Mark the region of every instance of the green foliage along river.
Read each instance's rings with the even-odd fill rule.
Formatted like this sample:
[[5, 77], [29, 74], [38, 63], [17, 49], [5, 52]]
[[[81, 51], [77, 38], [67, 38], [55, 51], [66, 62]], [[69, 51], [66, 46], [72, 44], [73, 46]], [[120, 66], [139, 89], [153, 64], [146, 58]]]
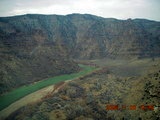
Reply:
[[5, 108], [14, 102], [27, 95], [38, 90], [50, 85], [63, 81], [74, 79], [87, 74], [96, 69], [95, 67], [85, 66], [87, 65], [80, 65], [82, 64], [79, 65], [82, 69], [83, 70], [77, 73], [67, 74], [58, 76], [51, 78], [45, 79], [36, 83], [29, 85], [23, 86], [12, 91], [5, 94], [1, 96], [0, 97], [0, 110], [4, 109]]

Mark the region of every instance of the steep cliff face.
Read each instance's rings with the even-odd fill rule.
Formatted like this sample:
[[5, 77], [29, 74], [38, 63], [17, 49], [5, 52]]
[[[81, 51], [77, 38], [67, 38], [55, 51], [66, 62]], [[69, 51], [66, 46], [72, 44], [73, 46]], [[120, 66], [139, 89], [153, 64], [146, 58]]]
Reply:
[[[140, 57], [149, 57], [153, 55], [155, 56], [159, 56], [160, 47], [160, 22], [151, 21], [142, 19], [138, 19], [130, 20], [132, 19], [124, 20], [120, 20], [109, 18], [104, 18], [86, 14], [83, 15], [79, 14], [72, 14], [67, 16], [49, 15], [51, 16], [43, 15], [27, 15], [12, 17], [4, 18], [0, 18], [0, 34], [4, 41], [9, 43], [13, 42], [22, 46], [21, 44], [31, 44], [30, 39], [34, 45], [34, 43], [40, 44], [44, 43], [48, 44], [59, 44], [66, 47], [68, 49], [69, 55], [75, 58], [85, 58], [90, 59], [108, 57]], [[30, 52], [35, 48], [33, 47], [28, 51]]]
[[7, 90], [10, 88], [18, 86], [48, 77], [55, 75], [66, 73], [70, 73], [78, 70], [77, 65], [70, 58], [83, 59], [94, 59], [108, 57], [116, 58], [119, 57], [129, 58], [138, 57], [151, 57], [160, 56], [160, 22], [138, 19], [119, 20], [110, 18], [104, 18], [96, 16], [85, 14], [84, 15], [78, 14], [72, 14], [64, 16], [54, 15], [32, 15], [28, 14], [26, 15], [0, 18], [0, 76], [1, 81], [0, 83], [2, 92]]
[[76, 49], [78, 53], [79, 57], [86, 58], [94, 58], [92, 59], [99, 57], [125, 57], [129, 58], [136, 57], [149, 57], [153, 55], [154, 54], [155, 56], [159, 56], [159, 50], [160, 42], [159, 44], [160, 37], [159, 39], [160, 29], [160, 23], [152, 21], [139, 19], [131, 20], [132, 19], [124, 20], [110, 19], [106, 19], [89, 15], [84, 15], [80, 17], [80, 15], [69, 15], [68, 17], [72, 20], [77, 29], [77, 47]]

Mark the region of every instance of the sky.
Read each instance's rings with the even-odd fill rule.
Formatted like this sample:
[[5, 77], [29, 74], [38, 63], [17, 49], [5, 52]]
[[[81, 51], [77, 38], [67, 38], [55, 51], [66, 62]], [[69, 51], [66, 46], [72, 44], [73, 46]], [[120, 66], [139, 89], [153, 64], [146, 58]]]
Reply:
[[52, 14], [63, 15], [75, 13], [87, 14], [91, 14], [107, 18], [127, 19], [130, 18], [134, 19], [135, 18], [143, 18], [153, 20], [160, 21], [160, 0], [0, 0], [0, 17], [10, 16], [26, 14]]

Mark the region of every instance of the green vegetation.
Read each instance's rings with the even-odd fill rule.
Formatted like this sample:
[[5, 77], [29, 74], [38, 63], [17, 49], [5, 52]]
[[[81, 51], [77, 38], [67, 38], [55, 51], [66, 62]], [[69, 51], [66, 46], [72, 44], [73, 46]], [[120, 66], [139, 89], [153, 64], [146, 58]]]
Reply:
[[[142, 105], [152, 105], [159, 106], [159, 100], [160, 72], [159, 65], [156, 66], [150, 67], [151, 73], [148, 73], [145, 75], [134, 77], [120, 77], [108, 72], [108, 68], [105, 68], [95, 71], [90, 74], [73, 81], [68, 82], [67, 84], [56, 93], [40, 102], [33, 104], [27, 105], [14, 113], [7, 119], [18, 120], [26, 119], [33, 120], [39, 120], [39, 118], [45, 118], [45, 120], [118, 120], [122, 119], [129, 120], [127, 119], [136, 120], [140, 119], [145, 120], [158, 120], [160, 112], [157, 108], [153, 111], [149, 110], [144, 110], [139, 107]], [[121, 110], [111, 111], [106, 109], [106, 105], [118, 105]], [[136, 110], [134, 111], [130, 109], [130, 105], [136, 105]], [[126, 105], [126, 109], [122, 109], [121, 105]]]
[[1, 110], [10, 105], [10, 104], [23, 97], [26, 96], [26, 95], [36, 91], [47, 86], [63, 81], [68, 80], [74, 79], [81, 76], [85, 75], [96, 69], [95, 67], [91, 67], [79, 64], [79, 65], [83, 70], [77, 73], [69, 74], [67, 74], [59, 76], [54, 77], [47, 79], [41, 81], [30, 85], [24, 86], [23, 86], [12, 91], [2, 96], [0, 96], [0, 110]]

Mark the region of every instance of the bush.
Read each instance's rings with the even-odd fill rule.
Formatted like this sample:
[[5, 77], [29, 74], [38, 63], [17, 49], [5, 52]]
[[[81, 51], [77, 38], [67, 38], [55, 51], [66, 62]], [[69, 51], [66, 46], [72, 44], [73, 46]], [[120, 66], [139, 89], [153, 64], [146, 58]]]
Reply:
[[50, 106], [47, 102], [43, 102], [39, 107], [40, 112], [43, 112], [41, 113], [46, 112], [50, 112], [52, 110], [51, 105]]

